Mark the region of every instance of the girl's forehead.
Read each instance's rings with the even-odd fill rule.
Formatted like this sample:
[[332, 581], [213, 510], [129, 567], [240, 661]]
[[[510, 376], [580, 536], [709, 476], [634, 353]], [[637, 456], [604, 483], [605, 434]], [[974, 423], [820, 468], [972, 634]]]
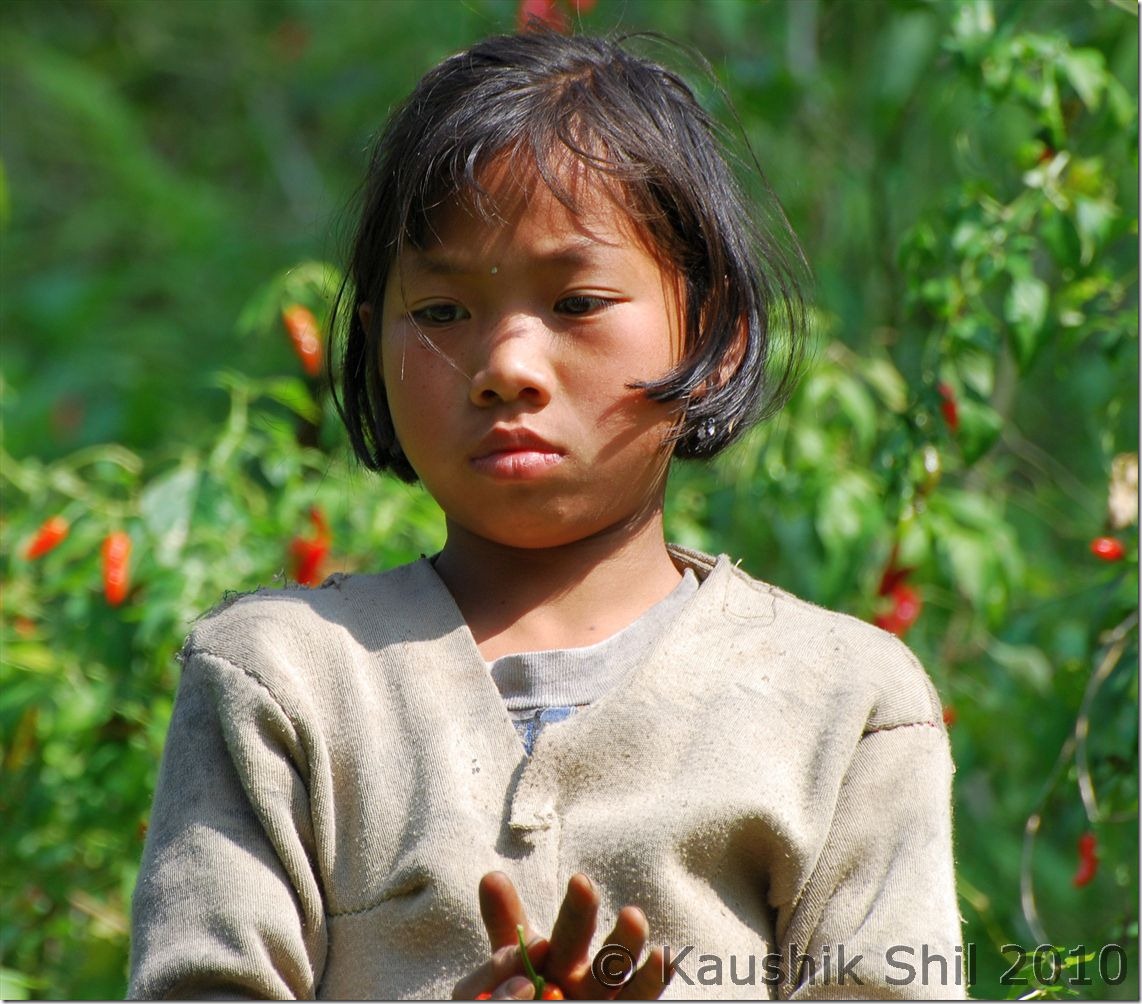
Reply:
[[421, 247], [464, 240], [476, 228], [484, 232], [511, 230], [524, 224], [566, 234], [575, 234], [602, 245], [635, 242], [647, 250], [655, 250], [646, 227], [640, 224], [627, 204], [626, 194], [614, 179], [570, 156], [541, 168], [530, 155], [500, 155], [476, 173], [475, 184], [460, 189], [441, 202], [429, 216], [430, 226]]

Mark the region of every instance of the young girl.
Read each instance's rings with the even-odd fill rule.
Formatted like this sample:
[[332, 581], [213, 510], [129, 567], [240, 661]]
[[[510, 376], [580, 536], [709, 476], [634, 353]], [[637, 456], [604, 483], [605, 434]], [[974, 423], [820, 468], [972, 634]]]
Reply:
[[434, 68], [390, 119], [370, 166], [342, 312], [341, 406], [355, 452], [368, 467], [422, 482], [446, 514], [447, 540], [440, 554], [378, 575], [334, 576], [319, 590], [258, 591], [200, 621], [189, 640], [134, 905], [133, 996], [533, 997], [515, 930], [523, 924], [531, 962], [569, 997], [963, 996], [964, 984], [951, 856], [948, 747], [937, 698], [920, 665], [892, 636], [748, 578], [732, 561], [670, 547], [663, 538], [663, 490], [671, 457], [712, 457], [782, 401], [804, 327], [796, 284], [775, 240], [751, 222], [701, 108], [678, 77], [606, 40], [538, 32], [486, 40]]

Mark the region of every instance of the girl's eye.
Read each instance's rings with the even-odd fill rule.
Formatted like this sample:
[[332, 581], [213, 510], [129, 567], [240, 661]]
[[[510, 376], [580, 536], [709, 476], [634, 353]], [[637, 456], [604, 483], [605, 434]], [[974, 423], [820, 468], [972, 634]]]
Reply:
[[451, 324], [465, 319], [469, 316], [466, 310], [457, 304], [449, 303], [437, 303], [423, 307], [411, 312], [410, 316], [416, 324], [424, 326], [442, 326]]
[[611, 307], [611, 301], [595, 296], [579, 294], [566, 297], [558, 301], [555, 306], [556, 312], [570, 316], [583, 316]]

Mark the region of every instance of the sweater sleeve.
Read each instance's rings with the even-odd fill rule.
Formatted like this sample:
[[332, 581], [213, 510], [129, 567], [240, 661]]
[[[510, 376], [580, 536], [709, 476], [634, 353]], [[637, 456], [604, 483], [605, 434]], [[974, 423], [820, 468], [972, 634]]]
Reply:
[[780, 996], [796, 999], [926, 999], [963, 999], [967, 990], [952, 858], [950, 793], [952, 765], [945, 731], [938, 722], [916, 722], [870, 730], [859, 741], [839, 790], [827, 840], [804, 888], [793, 903], [778, 913], [778, 933], [785, 974]]
[[133, 901], [130, 996], [134, 998], [310, 998], [315, 996], [326, 956], [326, 927], [319, 881], [314, 865], [313, 834], [306, 781], [308, 758], [304, 733], [260, 682], [220, 657], [188, 649], [165, 749], [140, 873]]

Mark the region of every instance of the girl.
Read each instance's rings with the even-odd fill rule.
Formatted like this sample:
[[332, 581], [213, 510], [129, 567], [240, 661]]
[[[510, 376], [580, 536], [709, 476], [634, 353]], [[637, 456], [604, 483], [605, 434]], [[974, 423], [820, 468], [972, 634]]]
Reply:
[[532, 962], [570, 997], [963, 996], [950, 844], [950, 761], [937, 698], [921, 667], [893, 637], [748, 578], [729, 561], [670, 547], [663, 538], [663, 490], [671, 457], [712, 457], [782, 401], [794, 370], [804, 322], [794, 274], [774, 238], [752, 223], [700, 108], [681, 79], [609, 41], [539, 32], [485, 40], [433, 69], [392, 117], [374, 152], [340, 314], [345, 331], [339, 403], [356, 453], [367, 466], [422, 482], [445, 512], [448, 539], [439, 555], [379, 574], [332, 578], [319, 590], [261, 591], [215, 611], [190, 636], [135, 901], [131, 992], [136, 996], [532, 997], [515, 934], [524, 925]]

